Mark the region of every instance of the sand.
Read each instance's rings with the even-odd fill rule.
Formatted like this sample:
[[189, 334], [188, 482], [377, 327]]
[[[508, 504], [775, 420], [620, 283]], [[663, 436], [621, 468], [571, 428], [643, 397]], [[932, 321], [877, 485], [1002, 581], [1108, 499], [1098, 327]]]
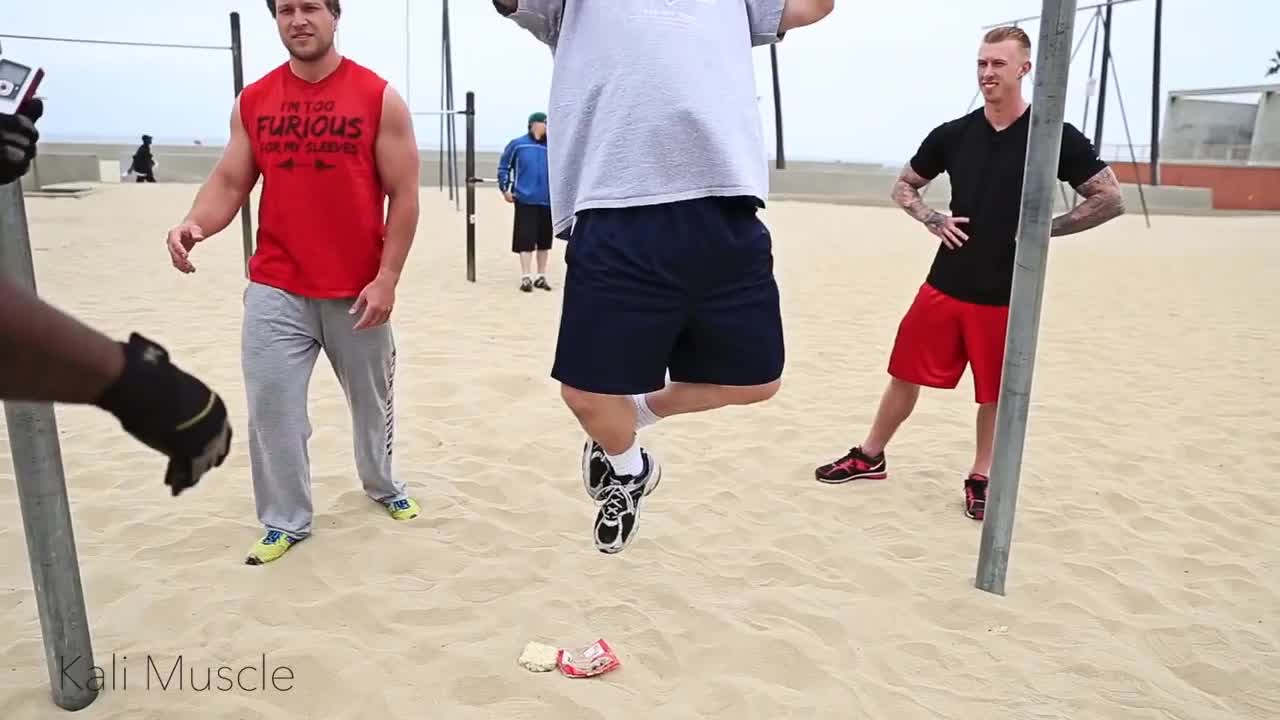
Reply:
[[[479, 283], [464, 281], [464, 216], [435, 188], [424, 189], [423, 217], [396, 308], [399, 469], [426, 514], [398, 524], [364, 496], [354, 475], [347, 408], [323, 358], [310, 388], [316, 534], [278, 563], [258, 568], [240, 564], [255, 535], [239, 357], [242, 279], [239, 226], [197, 248], [193, 277], [171, 270], [161, 239], [190, 203], [195, 187], [107, 185], [85, 199], [28, 199], [40, 290], [47, 298], [119, 338], [136, 329], [164, 343], [179, 363], [223, 392], [238, 430], [231, 458], [193, 493], [172, 499], [161, 484], [163, 461], [91, 408], [61, 407], [58, 416], [97, 664], [117, 678], [79, 718], [108, 718], [765, 718], [1245, 720], [1280, 717], [1280, 382], [1280, 292], [1280, 218], [1154, 218], [1148, 231], [1138, 211], [1090, 234], [1054, 240], [1007, 597], [973, 588], [980, 525], [962, 516], [961, 480], [972, 455], [972, 383], [967, 375], [956, 392], [928, 391], [890, 450], [891, 480], [833, 487], [814, 482], [811, 469], [858, 442], [875, 409], [897, 321], [923, 278], [935, 244], [895, 210], [779, 203], [769, 210], [785, 307], [789, 362], [782, 394], [766, 405], [667, 420], [644, 435], [666, 466], [665, 482], [646, 502], [637, 541], [620, 556], [603, 556], [589, 542], [594, 511], [577, 475], [581, 434], [548, 375], [558, 323], [562, 245], [553, 256], [554, 293], [520, 294], [509, 246], [510, 208], [488, 189], [479, 198]], [[8, 449], [0, 442], [0, 718], [67, 718], [52, 702]], [[605, 637], [621, 655], [622, 669], [589, 681], [526, 672], [515, 663], [527, 641], [579, 646]], [[218, 667], [241, 670], [245, 689], [221, 690]], [[159, 685], [181, 656], [185, 681]]]

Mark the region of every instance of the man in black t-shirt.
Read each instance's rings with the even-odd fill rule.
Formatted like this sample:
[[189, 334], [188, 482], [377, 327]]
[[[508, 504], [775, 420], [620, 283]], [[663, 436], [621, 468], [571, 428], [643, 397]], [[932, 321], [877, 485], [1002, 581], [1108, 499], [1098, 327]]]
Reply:
[[[1021, 80], [1031, 72], [1030, 38], [1015, 26], [994, 29], [983, 38], [978, 59], [978, 80], [985, 103], [981, 109], [941, 125], [929, 133], [894, 185], [893, 200], [941, 240], [927, 279], [900, 324], [888, 367], [891, 380], [867, 438], [843, 457], [816, 469], [817, 480], [828, 483], [888, 478], [884, 448], [916, 404], [921, 386], [955, 389], [967, 365], [971, 366], [978, 408], [976, 459], [964, 481], [966, 516], [982, 520], [994, 443], [996, 408], [1000, 386], [1031, 109], [1021, 93]], [[1100, 159], [1089, 141], [1073, 125], [1064, 124], [1057, 178], [1072, 185], [1084, 199], [1078, 206], [1053, 220], [1052, 236], [1063, 236], [1095, 227], [1123, 213], [1121, 190], [1113, 171]], [[949, 173], [952, 189], [951, 216], [930, 209], [918, 191], [943, 172]]]

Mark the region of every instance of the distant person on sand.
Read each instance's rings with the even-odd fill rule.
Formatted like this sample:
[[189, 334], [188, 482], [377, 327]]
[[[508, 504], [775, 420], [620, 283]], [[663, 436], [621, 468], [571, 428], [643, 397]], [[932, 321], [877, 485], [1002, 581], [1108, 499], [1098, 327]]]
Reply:
[[[522, 274], [520, 290], [531, 293], [534, 287], [548, 291], [552, 289], [546, 278], [548, 255], [553, 243], [553, 235], [549, 187], [546, 123], [547, 116], [540, 111], [529, 116], [526, 133], [512, 140], [505, 148], [498, 165], [498, 184], [507, 202], [515, 205], [513, 227], [512, 251], [519, 255]], [[536, 250], [537, 275], [531, 275], [531, 264]]]
[[140, 183], [146, 182], [155, 184], [156, 180], [154, 173], [156, 163], [151, 150], [152, 136], [143, 134], [141, 144], [133, 155], [130, 169], [136, 176], [135, 182]]
[[173, 266], [185, 274], [196, 271], [189, 258], [193, 247], [229, 226], [260, 177], [263, 181], [256, 251], [249, 262], [249, 279], [244, 294], [241, 351], [249, 420], [248, 447], [257, 514], [264, 532], [247, 553], [245, 563], [257, 566], [280, 558], [313, 530], [312, 474], [308, 453], [308, 388], [320, 351], [324, 352], [344, 392], [350, 413], [355, 471], [366, 496], [397, 521], [419, 517], [420, 510], [393, 466], [395, 431], [393, 388], [397, 354], [390, 321], [400, 278], [419, 220], [419, 162], [411, 115], [404, 100], [383, 77], [337, 52], [333, 42], [341, 13], [340, 0], [266, 0], [289, 59], [243, 89], [230, 112], [230, 139], [217, 165], [198, 192], [188, 215], [168, 233], [168, 248]]
[[[888, 478], [884, 448], [915, 407], [922, 386], [953, 390], [968, 366], [972, 372], [977, 410], [974, 464], [963, 478], [965, 515], [974, 520], [983, 520], [994, 447], [996, 413], [1001, 382], [1031, 110], [1022, 93], [1022, 80], [1031, 73], [1031, 41], [1025, 32], [1013, 26], [988, 31], [980, 44], [976, 76], [985, 106], [932, 129], [900, 174], [891, 194], [895, 203], [940, 241], [930, 272], [901, 321], [888, 363], [889, 381], [866, 439], [841, 457], [814, 470], [817, 480], [826, 483]], [[1078, 129], [1068, 123], [1063, 126], [1057, 178], [1071, 184], [1085, 201], [1052, 221], [1053, 237], [1086, 231], [1123, 214], [1123, 199], [1117, 177]], [[945, 171], [952, 185], [951, 217], [927, 206], [918, 192]]]
[[[93, 406], [112, 414], [132, 437], [169, 458], [164, 481], [174, 496], [197, 484], [204, 474], [225, 462], [233, 435], [223, 400], [201, 381], [172, 364], [165, 348], [134, 332], [126, 343], [117, 342], [40, 299], [5, 273], [0, 273], [0, 374], [0, 399], [5, 401], [54, 403]], [[43, 113], [43, 102], [38, 98], [24, 102], [13, 115], [0, 114], [0, 186], [17, 182], [31, 168], [39, 135], [35, 125]]]

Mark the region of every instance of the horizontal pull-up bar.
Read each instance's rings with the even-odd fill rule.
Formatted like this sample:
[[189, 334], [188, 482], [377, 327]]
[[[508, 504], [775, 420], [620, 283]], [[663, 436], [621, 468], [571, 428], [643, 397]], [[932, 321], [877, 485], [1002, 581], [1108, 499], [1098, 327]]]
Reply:
[[90, 44], [159, 48], [182, 49], [215, 50], [226, 51], [233, 50], [231, 46], [196, 45], [102, 40], [46, 36], [36, 36], [5, 34], [0, 34], [0, 38], [50, 42], [81, 43]]
[[[1080, 6], [1076, 9], [1076, 13], [1088, 10], [1095, 10], [1100, 8], [1104, 8], [1109, 4], [1113, 6], [1132, 2], [1136, 2], [1140, 0], [1112, 0], [1110, 3], [1106, 2], [1102, 2], [1095, 4]], [[988, 30], [998, 27], [1007, 26], [1040, 19], [1041, 15], [1018, 18], [995, 24], [983, 26], [981, 29]]]
[[1175, 98], [1181, 97], [1225, 95], [1280, 92], [1280, 84], [1272, 84], [1270, 85], [1258, 85], [1231, 87], [1207, 88], [1168, 91], [1168, 95]]

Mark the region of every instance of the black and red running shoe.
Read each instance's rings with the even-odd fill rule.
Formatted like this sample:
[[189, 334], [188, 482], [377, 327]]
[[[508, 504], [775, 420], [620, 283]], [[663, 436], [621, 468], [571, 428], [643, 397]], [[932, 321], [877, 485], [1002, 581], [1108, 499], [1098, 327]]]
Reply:
[[980, 521], [984, 518], [989, 477], [976, 473], [972, 473], [964, 480], [965, 500], [965, 513], [967, 517]]
[[874, 457], [865, 454], [860, 447], [854, 447], [844, 456], [837, 460], [817, 468], [815, 472], [816, 479], [821, 482], [831, 484], [837, 484], [860, 479], [887, 479], [887, 469], [884, 452]]

